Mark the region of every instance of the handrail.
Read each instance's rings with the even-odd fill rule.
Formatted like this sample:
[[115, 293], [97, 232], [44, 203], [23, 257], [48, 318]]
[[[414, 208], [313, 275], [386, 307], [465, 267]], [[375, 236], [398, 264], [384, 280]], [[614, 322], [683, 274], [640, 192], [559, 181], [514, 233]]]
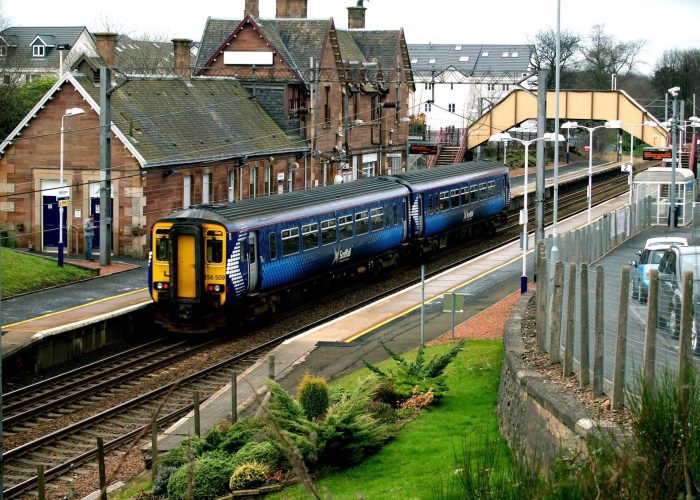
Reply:
[[457, 153], [453, 159], [453, 163], [457, 163], [463, 159], [466, 148], [466, 143], [468, 135], [468, 128], [463, 128], [460, 138], [460, 144]]
[[437, 143], [437, 153], [429, 158], [427, 165], [428, 169], [434, 167], [436, 163], [440, 153], [441, 147], [441, 143], [443, 135], [443, 130], [445, 130], [441, 127], [436, 141]]
[[697, 139], [698, 139], [696, 130], [693, 131], [691, 147], [690, 151], [688, 168], [694, 172], [695, 170], [694, 168], [696, 163], [697, 147]]

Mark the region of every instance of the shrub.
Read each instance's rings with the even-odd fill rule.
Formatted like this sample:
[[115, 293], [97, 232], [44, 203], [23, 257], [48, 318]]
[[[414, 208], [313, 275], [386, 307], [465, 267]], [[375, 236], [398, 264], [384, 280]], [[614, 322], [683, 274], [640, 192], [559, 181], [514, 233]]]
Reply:
[[[191, 500], [207, 500], [226, 494], [229, 479], [234, 469], [230, 461], [214, 458], [199, 458], [194, 464], [193, 486]], [[190, 499], [188, 491], [189, 474], [187, 464], [176, 470], [170, 477], [167, 488], [168, 498], [172, 500], [181, 500]]]
[[400, 404], [401, 395], [398, 394], [393, 381], [386, 378], [380, 378], [377, 382], [372, 391], [374, 401], [387, 404], [395, 408]]
[[328, 384], [322, 377], [316, 377], [309, 374], [305, 374], [302, 379], [297, 394], [297, 398], [302, 408], [307, 419], [312, 421], [321, 418], [326, 412], [328, 408], [330, 398]]
[[264, 427], [264, 422], [259, 419], [251, 418], [246, 418], [238, 421], [230, 427], [227, 430], [223, 436], [220, 444], [220, 448], [232, 454], [234, 454], [248, 442], [254, 439], [258, 436], [262, 434]]
[[221, 447], [229, 427], [227, 428], [221, 425], [220, 425], [210, 430], [204, 437], [204, 442], [207, 448], [212, 450]]
[[245, 445], [233, 456], [232, 460], [234, 465], [240, 465], [244, 463], [255, 462], [268, 465], [272, 469], [279, 465], [283, 456], [279, 446], [269, 441], [256, 442], [252, 441]]
[[163, 496], [167, 494], [167, 487], [170, 476], [178, 469], [176, 467], [168, 466], [163, 467], [159, 467], [157, 473], [153, 479], [153, 486], [152, 491], [154, 495]]
[[199, 438], [195, 436], [184, 440], [175, 448], [171, 450], [163, 457], [159, 460], [159, 464], [163, 467], [179, 467], [200, 456], [203, 452], [203, 445]]
[[253, 461], [251, 462], [244, 463], [235, 468], [229, 480], [229, 488], [233, 491], [245, 489], [255, 488], [266, 484], [270, 470], [269, 465]]

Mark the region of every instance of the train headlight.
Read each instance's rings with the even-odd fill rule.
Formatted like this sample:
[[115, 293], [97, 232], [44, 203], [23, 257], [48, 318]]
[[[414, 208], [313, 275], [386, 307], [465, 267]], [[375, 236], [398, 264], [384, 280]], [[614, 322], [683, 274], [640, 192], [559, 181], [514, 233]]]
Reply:
[[165, 282], [156, 282], [154, 285], [157, 290], [168, 290], [169, 288], [169, 283]]
[[225, 286], [221, 284], [208, 284], [207, 287], [208, 292], [218, 293], [222, 293], [225, 289]]

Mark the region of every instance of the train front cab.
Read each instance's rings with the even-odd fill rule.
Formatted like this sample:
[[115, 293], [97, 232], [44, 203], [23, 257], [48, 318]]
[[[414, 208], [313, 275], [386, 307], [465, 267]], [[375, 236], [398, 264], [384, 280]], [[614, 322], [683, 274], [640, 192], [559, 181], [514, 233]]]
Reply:
[[225, 321], [224, 307], [226, 300], [226, 229], [222, 225], [214, 223], [176, 222], [163, 221], [155, 224], [152, 231], [151, 294], [156, 306], [156, 322], [171, 332], [191, 333], [209, 331], [224, 325]]

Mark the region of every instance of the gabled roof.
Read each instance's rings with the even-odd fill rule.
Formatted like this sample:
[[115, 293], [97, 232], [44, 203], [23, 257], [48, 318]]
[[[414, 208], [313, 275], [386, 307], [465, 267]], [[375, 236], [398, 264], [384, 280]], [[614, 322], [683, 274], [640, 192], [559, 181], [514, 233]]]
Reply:
[[400, 39], [400, 30], [369, 31], [361, 30], [348, 30], [346, 32], [352, 39], [367, 61], [370, 62], [374, 60], [386, 71], [393, 69], [395, 65], [395, 60]]
[[[54, 47], [67, 44], [73, 47], [82, 34], [88, 30], [83, 26], [61, 27], [43, 27], [9, 27], [4, 30], [0, 31], [0, 39], [5, 40], [8, 45], [15, 48], [8, 52], [5, 64], [9, 66], [47, 68], [59, 68], [60, 64], [59, 51]], [[38, 43], [47, 47], [44, 57], [38, 58], [32, 57], [32, 45]]]
[[243, 27], [245, 23], [252, 22], [262, 35], [274, 48], [290, 67], [302, 76], [309, 67], [309, 61], [311, 57], [319, 59], [328, 33], [332, 26], [332, 20], [286, 19], [259, 20], [249, 15], [240, 21], [217, 20], [209, 18], [206, 23], [197, 60], [196, 68], [201, 69], [207, 66], [225, 46], [233, 40], [233, 35]]
[[408, 44], [408, 50], [410, 55], [412, 68], [418, 72], [433, 71], [442, 72], [451, 68], [462, 73], [467, 76], [472, 75], [480, 76], [488, 73], [497, 74], [506, 73], [510, 74], [528, 72], [533, 47], [529, 45], [483, 44]]
[[[112, 131], [143, 167], [147, 168], [209, 162], [262, 154], [266, 155], [305, 151], [308, 147], [304, 139], [288, 137], [263, 110], [238, 81], [230, 79], [206, 79], [189, 81], [171, 78], [167, 79], [132, 79], [112, 92]], [[10, 145], [20, 131], [33, 119], [40, 117], [41, 110], [63, 84], [71, 83], [99, 115], [99, 90], [88, 77], [66, 73], [0, 146], [0, 154]]]

